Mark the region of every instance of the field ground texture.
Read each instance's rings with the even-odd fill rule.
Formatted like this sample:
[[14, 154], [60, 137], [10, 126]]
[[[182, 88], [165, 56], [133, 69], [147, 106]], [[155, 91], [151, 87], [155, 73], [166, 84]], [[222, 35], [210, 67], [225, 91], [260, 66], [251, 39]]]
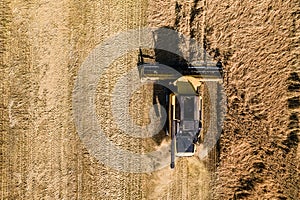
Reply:
[[[0, 86], [1, 174], [1, 199], [300, 199], [300, 149], [299, 145], [300, 89], [300, 61], [299, 56], [300, 4], [298, 0], [270, 1], [196, 0], [192, 1], [158, 0], [141, 1], [135, 0], [81, 0], [41, 1], [1, 0], [0, 5], [0, 53], [1, 57]], [[222, 135], [218, 144], [205, 161], [200, 161], [198, 157], [178, 159], [175, 170], [171, 170], [167, 167], [155, 172], [138, 174], [121, 172], [99, 163], [95, 158], [90, 155], [77, 134], [72, 113], [72, 93], [79, 68], [92, 49], [105, 40], [117, 33], [144, 27], [169, 27], [189, 37], [195, 38], [217, 60], [221, 60], [224, 65], [225, 73], [224, 84], [227, 97], [227, 112]], [[170, 141], [166, 138], [158, 137], [143, 139], [133, 138], [123, 134], [115, 125], [109, 110], [111, 93], [116, 82], [126, 71], [134, 68], [137, 61], [137, 52], [131, 52], [114, 61], [99, 83], [96, 101], [98, 120], [107, 127], [106, 136], [123, 148], [138, 153], [154, 150], [158, 146]], [[149, 124], [148, 109], [153, 101], [154, 85], [145, 85], [131, 97], [130, 110], [135, 123], [142, 125]], [[134, 81], [129, 79], [124, 85], [128, 90], [133, 87]]]

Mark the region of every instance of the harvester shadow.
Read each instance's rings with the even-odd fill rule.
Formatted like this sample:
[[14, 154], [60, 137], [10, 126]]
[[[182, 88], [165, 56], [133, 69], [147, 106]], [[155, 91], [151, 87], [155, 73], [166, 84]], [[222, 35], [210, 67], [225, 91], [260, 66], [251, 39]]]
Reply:
[[[160, 28], [153, 32], [153, 34], [155, 45], [154, 44], [155, 61], [161, 64], [163, 64], [175, 69], [179, 71], [182, 69], [186, 69], [188, 66], [188, 61], [183, 58], [181, 50], [179, 45], [181, 40], [181, 36], [177, 33], [174, 31], [168, 31], [168, 29], [173, 30], [175, 29], [172, 27], [166, 26]], [[174, 52], [170, 52], [163, 49], [165, 47], [169, 47]]]
[[[178, 71], [188, 68], [188, 63], [182, 56], [182, 54], [179, 49], [180, 38], [179, 34], [174, 33], [174, 31], [168, 31], [168, 29], [174, 30], [174, 28], [166, 26], [160, 28], [153, 32], [153, 36], [155, 44], [154, 45], [154, 60], [159, 63], [170, 67]], [[165, 110], [165, 112], [168, 112], [168, 97], [171, 91], [163, 85], [164, 85], [173, 80], [168, 80], [164, 82], [160, 81], [154, 84], [153, 89], [153, 105], [158, 105], [162, 106]], [[157, 134], [152, 137], [152, 138], [159, 146], [164, 140], [169, 138], [166, 132], [168, 128], [168, 120], [167, 118], [163, 129]], [[162, 117], [162, 110], [160, 110], [156, 106], [155, 111], [157, 117]], [[172, 47], [173, 52], [170, 52], [163, 49], [167, 46]], [[179, 54], [173, 53], [175, 52]]]
[[[156, 107], [155, 108], [155, 113], [157, 117], [163, 117], [163, 112], [167, 112], [165, 113], [166, 115], [168, 111], [168, 107], [167, 96], [168, 96], [170, 92], [169, 89], [158, 83], [153, 85], [153, 105], [160, 105], [160, 110], [158, 106]], [[163, 140], [168, 139], [167, 132], [166, 134], [166, 130], [168, 127], [168, 120], [166, 117], [166, 121], [162, 130], [151, 138], [159, 145], [161, 144]], [[163, 108], [164, 110], [164, 111], [162, 110]]]

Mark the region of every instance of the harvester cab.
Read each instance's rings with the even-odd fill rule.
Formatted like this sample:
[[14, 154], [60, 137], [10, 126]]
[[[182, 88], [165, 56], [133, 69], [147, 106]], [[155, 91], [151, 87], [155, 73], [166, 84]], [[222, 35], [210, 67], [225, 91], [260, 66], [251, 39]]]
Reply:
[[140, 78], [143, 81], [149, 80], [155, 83], [166, 82], [171, 86], [166, 90], [166, 101], [165, 103], [168, 115], [167, 125], [166, 126], [165, 131], [168, 136], [170, 132], [172, 141], [171, 144], [171, 168], [175, 168], [175, 157], [179, 157], [194, 156], [196, 149], [196, 145], [200, 140], [203, 140], [202, 119], [203, 121], [203, 110], [202, 91], [204, 82], [209, 81], [218, 81], [222, 80], [222, 64], [219, 62], [200, 62], [189, 64], [188, 67], [182, 68], [176, 67], [175, 71], [172, 65], [170, 67], [160, 63], [155, 62], [151, 63], [145, 63], [143, 57], [142, 50], [140, 50], [138, 62], [138, 67]]

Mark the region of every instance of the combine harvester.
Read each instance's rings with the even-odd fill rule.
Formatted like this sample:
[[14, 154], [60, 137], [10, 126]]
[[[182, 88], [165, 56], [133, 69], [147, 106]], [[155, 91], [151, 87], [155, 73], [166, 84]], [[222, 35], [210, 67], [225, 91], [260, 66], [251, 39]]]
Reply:
[[141, 80], [144, 81], [151, 80], [158, 84], [165, 83], [161, 85], [169, 84], [168, 89], [165, 90], [166, 100], [165, 105], [168, 115], [167, 125], [165, 127], [165, 131], [168, 136], [171, 133], [172, 144], [171, 142], [171, 168], [175, 168], [175, 157], [181, 157], [192, 156], [195, 154], [197, 142], [203, 141], [203, 132], [202, 128], [203, 112], [202, 89], [204, 82], [210, 81], [217, 82], [222, 81], [222, 64], [219, 62], [206, 62], [190, 64], [186, 67], [177, 67], [176, 71], [175, 69], [159, 63], [145, 63], [143, 57], [142, 51], [140, 49], [138, 65], [138, 68]]

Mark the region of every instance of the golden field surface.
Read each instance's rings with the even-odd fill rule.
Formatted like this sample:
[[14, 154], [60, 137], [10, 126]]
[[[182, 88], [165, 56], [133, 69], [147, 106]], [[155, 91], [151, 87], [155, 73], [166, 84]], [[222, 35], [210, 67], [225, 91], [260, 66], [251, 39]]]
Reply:
[[[1, 176], [0, 195], [1, 199], [201, 199], [300, 199], [300, 147], [299, 143], [300, 91], [300, 31], [300, 4], [298, 0], [274, 1], [193, 0], [188, 1], [180, 0], [117, 0], [79, 0], [44, 1], [2, 0], [0, 4], [0, 59], [0, 84]], [[227, 102], [227, 109], [221, 137], [217, 144], [205, 159], [201, 159], [196, 156], [177, 159], [176, 166], [173, 170], [168, 166], [152, 172], [132, 173], [115, 169], [100, 162], [91, 154], [80, 138], [74, 121], [72, 97], [80, 68], [91, 51], [104, 41], [114, 35], [134, 29], [139, 30], [147, 27], [158, 28], [167, 27], [195, 40], [204, 47], [212, 57], [222, 62], [224, 67], [224, 86]], [[170, 143], [170, 138], [161, 133], [157, 136], [145, 138], [136, 138], [123, 133], [116, 124], [111, 112], [111, 101], [116, 83], [128, 71], [136, 68], [138, 51], [132, 51], [113, 61], [98, 83], [95, 104], [98, 123], [105, 127], [105, 136], [119, 147], [138, 154], [148, 152]], [[149, 109], [156, 97], [154, 91], [161, 92], [154, 84], [146, 84], [133, 93], [128, 104], [133, 123], [144, 125], [150, 124]], [[137, 82], [130, 76], [123, 84], [121, 94], [127, 95]], [[135, 166], [137, 161], [129, 158], [123, 162]], [[215, 116], [204, 116], [205, 121], [213, 121]], [[213, 109], [211, 104], [203, 111]], [[154, 54], [152, 50], [148, 50], [148, 54]]]

